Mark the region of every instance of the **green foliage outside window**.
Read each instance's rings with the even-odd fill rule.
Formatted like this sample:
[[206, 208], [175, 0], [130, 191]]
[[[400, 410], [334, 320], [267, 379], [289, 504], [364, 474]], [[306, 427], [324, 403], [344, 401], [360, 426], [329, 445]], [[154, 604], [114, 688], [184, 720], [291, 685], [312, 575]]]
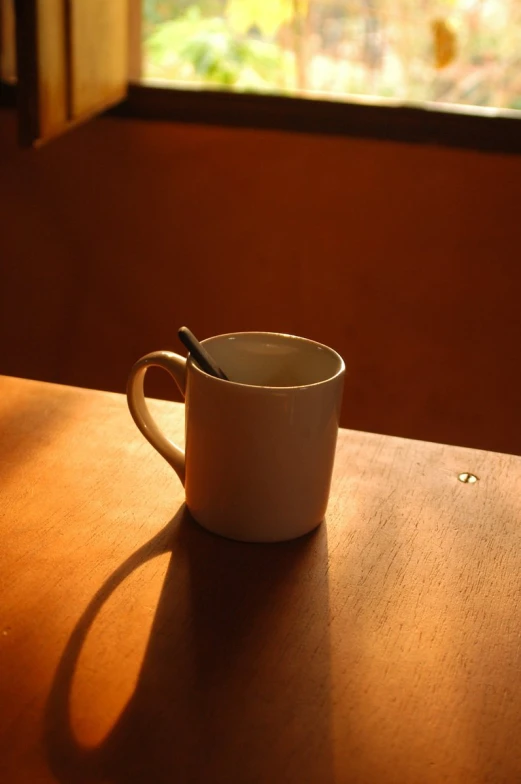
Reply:
[[324, 0], [186, 0], [143, 0], [144, 76], [191, 84], [278, 93], [322, 95], [336, 100], [356, 95], [377, 96], [415, 102], [434, 101], [521, 109], [521, 4], [505, 0]]

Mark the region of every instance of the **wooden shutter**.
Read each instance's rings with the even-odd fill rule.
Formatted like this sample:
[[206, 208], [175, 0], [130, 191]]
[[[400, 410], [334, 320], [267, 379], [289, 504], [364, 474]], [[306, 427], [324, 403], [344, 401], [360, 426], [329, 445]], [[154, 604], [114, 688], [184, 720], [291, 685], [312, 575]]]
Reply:
[[0, 79], [9, 83], [15, 82], [16, 77], [15, 27], [14, 6], [13, 0], [0, 0]]
[[118, 102], [126, 96], [128, 71], [128, 0], [16, 0], [17, 56], [20, 140], [27, 145], [41, 143]]

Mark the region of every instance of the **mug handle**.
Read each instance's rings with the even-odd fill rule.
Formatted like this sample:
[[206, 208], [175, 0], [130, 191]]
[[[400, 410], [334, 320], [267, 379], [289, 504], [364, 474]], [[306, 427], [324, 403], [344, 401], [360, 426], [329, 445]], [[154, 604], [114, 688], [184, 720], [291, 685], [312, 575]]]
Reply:
[[157, 351], [148, 354], [139, 359], [132, 368], [127, 383], [127, 400], [131, 415], [136, 425], [147, 440], [174, 469], [184, 486], [185, 478], [185, 453], [163, 434], [152, 417], [147, 406], [144, 394], [144, 381], [147, 370], [151, 367], [160, 367], [167, 371], [174, 379], [184, 397], [186, 384], [186, 358], [168, 351]]

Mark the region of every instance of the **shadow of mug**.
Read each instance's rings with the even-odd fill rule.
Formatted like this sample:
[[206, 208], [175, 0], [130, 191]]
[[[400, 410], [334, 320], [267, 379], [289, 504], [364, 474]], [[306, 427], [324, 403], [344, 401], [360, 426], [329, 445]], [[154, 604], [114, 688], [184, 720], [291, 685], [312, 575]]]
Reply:
[[[46, 705], [45, 742], [51, 769], [61, 783], [100, 781], [125, 784], [135, 782], [265, 782], [292, 781], [327, 784], [333, 780], [327, 545], [326, 525], [300, 539], [280, 544], [249, 544], [221, 539], [198, 527], [183, 506], [167, 526], [116, 570], [96, 594], [75, 627], [60, 660]], [[74, 735], [70, 711], [72, 683], [84, 642], [103, 605], [131, 573], [155, 555], [172, 551], [134, 692], [111, 729], [97, 746], [85, 749]]]

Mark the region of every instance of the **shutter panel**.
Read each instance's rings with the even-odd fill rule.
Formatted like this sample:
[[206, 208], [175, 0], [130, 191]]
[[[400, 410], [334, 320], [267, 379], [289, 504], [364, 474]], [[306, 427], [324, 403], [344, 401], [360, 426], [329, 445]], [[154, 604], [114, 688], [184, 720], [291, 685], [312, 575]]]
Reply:
[[20, 135], [23, 144], [38, 144], [57, 135], [123, 99], [127, 90], [128, 66], [128, 0], [16, 0], [17, 52]]

